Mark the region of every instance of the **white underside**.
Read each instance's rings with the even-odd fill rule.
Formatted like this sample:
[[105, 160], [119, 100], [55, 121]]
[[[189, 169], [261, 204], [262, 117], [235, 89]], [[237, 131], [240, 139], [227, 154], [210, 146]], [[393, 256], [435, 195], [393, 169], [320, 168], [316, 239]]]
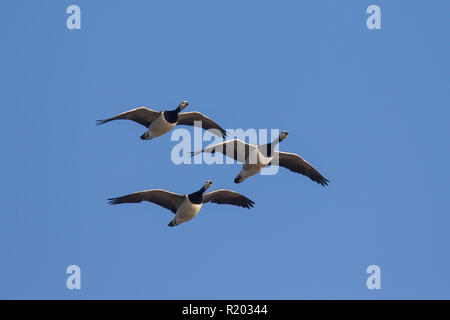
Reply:
[[265, 165], [251, 164], [244, 164], [241, 170], [238, 175], [239, 179], [238, 183], [239, 182], [241, 182], [250, 177], [260, 172], [263, 167], [264, 169]]
[[272, 161], [273, 157], [266, 157], [258, 150], [257, 149], [257, 154], [253, 154], [251, 153], [249, 157], [247, 159], [237, 177], [240, 180], [237, 182], [241, 182], [250, 177], [258, 173]]
[[188, 221], [192, 219], [197, 215], [200, 210], [202, 206], [202, 204], [193, 204], [188, 198], [188, 196], [185, 196], [185, 200], [177, 210], [175, 220], [176, 218], [176, 224], [180, 224]]
[[157, 137], [162, 135], [170, 131], [176, 124], [177, 123], [170, 123], [164, 119], [162, 112], [161, 115], [151, 123], [148, 129], [148, 137], [149, 139]]

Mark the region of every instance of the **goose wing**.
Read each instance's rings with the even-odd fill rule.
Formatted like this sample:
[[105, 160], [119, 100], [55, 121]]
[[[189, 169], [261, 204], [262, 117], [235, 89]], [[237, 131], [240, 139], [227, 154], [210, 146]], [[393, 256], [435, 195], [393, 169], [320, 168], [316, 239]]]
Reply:
[[[194, 122], [197, 121], [201, 121], [202, 128], [206, 130], [215, 129], [217, 130], [211, 131], [215, 134], [224, 138], [226, 137], [226, 133], [225, 129], [224, 129], [214, 121], [201, 113], [197, 112], [187, 112], [185, 113], [180, 113], [178, 116], [178, 120], [177, 124], [180, 125], [185, 125], [194, 126]], [[219, 131], [220, 133], [216, 132]]]
[[182, 195], [178, 194], [159, 189], [155, 189], [153, 190], [147, 190], [134, 193], [120, 197], [112, 198], [108, 199], [109, 204], [114, 205], [124, 203], [139, 203], [143, 201], [148, 201], [156, 204], [168, 209], [175, 214], [178, 208], [186, 198]]
[[296, 154], [292, 153], [280, 152], [275, 152], [274, 158], [275, 162], [278, 158], [278, 165], [286, 168], [294, 172], [302, 174], [308, 177], [312, 180], [324, 186], [328, 185], [329, 180], [325, 178], [310, 164], [300, 156]]
[[160, 112], [149, 109], [145, 107], [140, 107], [122, 113], [113, 117], [107, 119], [101, 120], [97, 120], [97, 124], [99, 125], [115, 120], [126, 119], [131, 120], [140, 124], [148, 128], [153, 121], [160, 116]]
[[228, 204], [242, 207], [250, 209], [255, 203], [251, 200], [244, 196], [236, 192], [229, 190], [224, 189], [214, 190], [216, 191], [209, 192], [203, 195], [203, 203], [210, 202], [221, 204]]
[[239, 162], [244, 163], [246, 158], [249, 156], [250, 152], [257, 148], [257, 146], [252, 145], [237, 139], [232, 139], [234, 140], [229, 140], [206, 148], [202, 150], [190, 153], [193, 156], [199, 154], [203, 152], [212, 153], [219, 152]]

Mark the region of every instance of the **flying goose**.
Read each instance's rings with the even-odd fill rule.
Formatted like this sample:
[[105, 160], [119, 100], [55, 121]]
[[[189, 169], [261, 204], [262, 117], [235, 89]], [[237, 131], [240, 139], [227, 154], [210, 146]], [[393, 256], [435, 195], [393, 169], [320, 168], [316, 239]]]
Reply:
[[149, 130], [139, 137], [144, 140], [148, 140], [162, 135], [168, 132], [176, 125], [185, 125], [194, 126], [194, 121], [201, 121], [202, 128], [206, 130], [215, 129], [211, 131], [222, 138], [226, 137], [226, 131], [210, 118], [198, 112], [191, 112], [179, 113], [190, 104], [186, 101], [182, 101], [176, 109], [169, 111], [156, 111], [143, 107], [136, 108], [122, 113], [113, 117], [103, 120], [97, 120], [97, 124], [100, 125], [114, 120], [125, 119], [131, 120], [142, 125]]
[[199, 190], [190, 194], [183, 195], [159, 189], [147, 190], [134, 193], [120, 197], [108, 199], [110, 205], [114, 205], [124, 203], [139, 203], [143, 201], [148, 201], [161, 206], [171, 211], [175, 214], [175, 218], [167, 225], [172, 227], [188, 221], [192, 219], [197, 215], [201, 208], [203, 203], [211, 202], [219, 204], [228, 204], [242, 207], [250, 209], [255, 203], [246, 197], [236, 192], [224, 189], [217, 190], [203, 194], [210, 186], [212, 183], [209, 179]]
[[255, 146], [237, 139], [225, 141], [221, 143], [211, 146], [199, 151], [190, 153], [193, 156], [205, 152], [212, 153], [219, 152], [239, 162], [243, 163], [243, 167], [234, 180], [235, 183], [241, 183], [246, 179], [256, 174], [263, 168], [271, 164], [277, 164], [294, 172], [302, 174], [308, 177], [312, 180], [324, 186], [328, 185], [329, 180], [325, 178], [310, 164], [299, 155], [292, 153], [273, 151], [276, 145], [287, 137], [288, 132], [283, 131], [275, 140], [267, 144]]

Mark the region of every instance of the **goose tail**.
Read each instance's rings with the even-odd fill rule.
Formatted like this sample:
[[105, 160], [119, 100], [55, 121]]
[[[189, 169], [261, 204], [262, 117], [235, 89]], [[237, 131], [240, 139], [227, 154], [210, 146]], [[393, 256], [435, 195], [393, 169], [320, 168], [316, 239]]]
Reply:
[[146, 132], [139, 137], [143, 140], [150, 140], [151, 138], [148, 131]]

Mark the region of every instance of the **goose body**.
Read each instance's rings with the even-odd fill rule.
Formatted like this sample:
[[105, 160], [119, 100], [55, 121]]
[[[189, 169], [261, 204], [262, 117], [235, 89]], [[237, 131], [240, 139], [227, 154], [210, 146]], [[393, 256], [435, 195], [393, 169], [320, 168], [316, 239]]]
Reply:
[[176, 122], [172, 122], [172, 123], [167, 120], [164, 115], [165, 112], [161, 112], [159, 116], [153, 121], [151, 123], [148, 128], [148, 131], [141, 136], [141, 139], [145, 140], [149, 140], [153, 138], [155, 138], [164, 134], [168, 132], [174, 128], [176, 124]]
[[268, 156], [265, 151], [263, 146], [259, 146], [249, 145], [249, 155], [245, 159], [241, 170], [237, 176], [234, 181], [235, 183], [239, 183], [252, 176], [258, 173], [265, 167], [271, 163], [273, 156]]
[[200, 123], [203, 129], [208, 130], [221, 137], [226, 137], [226, 131], [210, 118], [198, 112], [191, 112], [179, 113], [190, 104], [186, 101], [182, 101], [177, 108], [173, 110], [159, 111], [152, 110], [145, 107], [141, 107], [130, 110], [110, 118], [102, 120], [97, 120], [97, 124], [100, 125], [115, 120], [131, 120], [142, 125], [147, 128], [147, 131], [141, 135], [141, 140], [149, 140], [162, 135], [170, 131], [177, 125], [185, 125], [194, 126], [198, 122]]
[[203, 203], [212, 202], [219, 204], [229, 204], [250, 209], [254, 205], [253, 201], [238, 193], [230, 190], [222, 189], [206, 193], [205, 192], [213, 182], [207, 180], [201, 189], [193, 193], [184, 195], [179, 194], [159, 189], [147, 190], [134, 193], [120, 197], [107, 199], [111, 205], [125, 203], [139, 203], [143, 201], [148, 201], [159, 205], [173, 212], [176, 215], [168, 225], [172, 227], [191, 220], [198, 214], [202, 207]]
[[233, 181], [236, 183], [241, 183], [246, 179], [260, 172], [261, 169], [269, 165], [277, 165], [282, 166], [294, 172], [302, 174], [308, 177], [312, 180], [324, 186], [328, 184], [329, 180], [325, 178], [310, 164], [297, 154], [274, 151], [276, 145], [287, 137], [288, 133], [284, 130], [275, 140], [267, 144], [255, 146], [237, 139], [227, 141], [211, 146], [199, 151], [191, 153], [193, 156], [204, 152], [211, 153], [219, 152], [239, 162], [243, 163], [242, 169]]
[[188, 196], [186, 194], [185, 199], [178, 209], [177, 209], [175, 218], [174, 225], [177, 225], [188, 221], [194, 218], [199, 212], [201, 208], [203, 203], [197, 204], [194, 203], [190, 201]]
[[253, 164], [247, 163], [243, 165], [241, 170], [234, 180], [235, 183], [240, 183], [246, 179], [257, 174], [258, 173], [265, 167], [265, 165], [257, 164]]

